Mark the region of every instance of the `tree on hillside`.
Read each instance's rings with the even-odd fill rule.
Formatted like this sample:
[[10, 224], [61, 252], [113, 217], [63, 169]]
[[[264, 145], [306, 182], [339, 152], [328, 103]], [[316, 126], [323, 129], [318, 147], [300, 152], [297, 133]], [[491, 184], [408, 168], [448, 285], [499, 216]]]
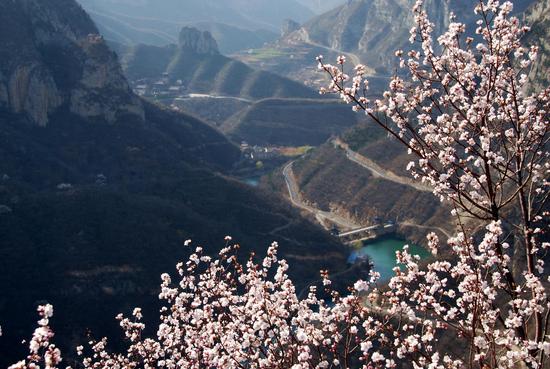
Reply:
[[[287, 275], [288, 264], [277, 257], [277, 245], [272, 245], [261, 263], [252, 258], [243, 265], [237, 257], [238, 247], [229, 240], [216, 259], [204, 255], [199, 246], [186, 262], [177, 265], [178, 281], [163, 274], [160, 297], [164, 302], [156, 338], [144, 338], [141, 311], [137, 308], [131, 318], [118, 317], [130, 346], [125, 353], [108, 352], [106, 339], [93, 343], [83, 354], [82, 366], [86, 368], [331, 368], [544, 368], [550, 354], [547, 250], [549, 225], [549, 127], [550, 89], [527, 95], [526, 83], [529, 64], [536, 58], [537, 47], [525, 48], [520, 39], [528, 29], [510, 14], [513, 4], [494, 0], [480, 1], [475, 10], [479, 17], [476, 35], [468, 38], [464, 25], [453, 20], [447, 32], [433, 41], [432, 26], [420, 0], [414, 5], [415, 26], [411, 31], [411, 41], [420, 43], [420, 50], [397, 54], [405, 73], [393, 78], [388, 90], [380, 100], [369, 101], [365, 66], [356, 66], [353, 78], [345, 74], [345, 57], [339, 57], [336, 67], [320, 61], [320, 68], [330, 74], [332, 82], [324, 92], [335, 92], [404, 145], [415, 158], [408, 166], [414, 177], [433, 187], [434, 194], [453, 204], [458, 233], [444, 243], [433, 233], [428, 240], [435, 259], [424, 264], [406, 248], [396, 256], [403, 266], [385, 287], [376, 288], [376, 272], [369, 281], [358, 280], [344, 296], [330, 290], [329, 276], [323, 272], [323, 285], [328, 289], [330, 303], [318, 298], [316, 287], [301, 301]], [[48, 323], [52, 307], [40, 307], [41, 320], [30, 345], [30, 356], [11, 368], [59, 367], [60, 353], [50, 343], [52, 333]]]

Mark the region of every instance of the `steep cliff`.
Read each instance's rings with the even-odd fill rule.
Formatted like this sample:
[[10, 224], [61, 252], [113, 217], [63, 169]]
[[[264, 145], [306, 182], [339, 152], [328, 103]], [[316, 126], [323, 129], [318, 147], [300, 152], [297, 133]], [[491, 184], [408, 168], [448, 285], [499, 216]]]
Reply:
[[183, 27], [180, 33], [179, 38], [179, 46], [183, 52], [189, 52], [198, 54], [203, 55], [215, 55], [219, 54], [218, 46], [216, 40], [212, 36], [210, 32], [204, 31], [199, 31], [198, 29], [191, 27]]
[[529, 75], [532, 87], [539, 89], [542, 87], [548, 87], [550, 80], [549, 74], [550, 62], [550, 1], [546, 0], [540, 0], [531, 6], [525, 13], [525, 20], [531, 29], [525, 40], [525, 44], [530, 45], [537, 45], [540, 47], [539, 52], [539, 56], [533, 66]]
[[[12, 112], [25, 114], [38, 125], [47, 125], [49, 115], [62, 106], [67, 106], [71, 112], [83, 117], [104, 120], [113, 124], [120, 115], [130, 114], [143, 121], [143, 107], [138, 99], [131, 94], [115, 55], [108, 48], [90, 19], [74, 1], [62, 0], [50, 3], [38, 0], [22, 0], [0, 2], [0, 55], [2, 62], [0, 66], [0, 105], [8, 108]], [[107, 92], [109, 97], [105, 98]]]
[[[300, 286], [317, 278], [319, 269], [342, 270], [346, 264], [346, 250], [338, 241], [302, 217], [279, 197], [236, 181], [225, 174], [240, 157], [239, 149], [215, 129], [195, 117], [163, 108], [138, 98], [130, 91], [114, 53], [108, 49], [88, 17], [73, 0], [0, 0], [0, 323], [4, 333], [0, 342], [0, 367], [6, 367], [26, 355], [20, 341], [31, 333], [37, 302], [46, 301], [56, 306], [56, 342], [70, 358], [76, 345], [88, 340], [86, 333], [89, 328], [96, 337], [120, 337], [114, 315], [142, 305], [150, 318], [157, 315], [158, 275], [172, 270], [188, 251], [182, 248], [182, 242], [190, 237], [214, 255], [223, 246], [224, 235], [231, 234], [242, 246], [243, 258], [253, 251], [261, 252], [274, 240], [281, 242], [281, 254], [290, 256], [291, 273]], [[205, 52], [214, 50], [207, 39], [199, 37], [189, 44]], [[306, 266], [300, 264], [300, 257], [312, 258]]]

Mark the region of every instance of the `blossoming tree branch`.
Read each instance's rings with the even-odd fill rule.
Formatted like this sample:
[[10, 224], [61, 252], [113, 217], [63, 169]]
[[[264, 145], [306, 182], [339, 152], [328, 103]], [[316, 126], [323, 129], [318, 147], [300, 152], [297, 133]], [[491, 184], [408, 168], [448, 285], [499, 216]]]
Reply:
[[[537, 46], [525, 47], [521, 37], [529, 30], [511, 15], [512, 3], [480, 0], [475, 9], [478, 18], [476, 30], [468, 30], [453, 17], [447, 32], [436, 38], [421, 0], [414, 5], [415, 25], [411, 30], [412, 50], [396, 52], [401, 71], [391, 80], [388, 91], [379, 99], [370, 100], [365, 65], [356, 65], [352, 77], [345, 72], [345, 57], [338, 58], [336, 65], [326, 64], [320, 56], [318, 66], [330, 76], [331, 82], [322, 92], [338, 94], [407, 149], [413, 158], [408, 167], [413, 177], [432, 187], [435, 195], [452, 205], [458, 233], [446, 241], [432, 234], [427, 239], [434, 258], [424, 264], [406, 248], [396, 254], [400, 264], [387, 286], [377, 287], [377, 273], [372, 273], [369, 281], [358, 280], [344, 296], [332, 290], [328, 274], [322, 273], [329, 301], [319, 298], [317, 288], [311, 287], [307, 298], [299, 300], [294, 284], [287, 275], [288, 264], [277, 256], [277, 244], [271, 245], [264, 260], [240, 263], [230, 239], [216, 258], [205, 255], [198, 246], [187, 261], [177, 265], [178, 279], [163, 274], [160, 297], [164, 302], [156, 337], [144, 338], [141, 310], [135, 309], [132, 317], [117, 317], [128, 341], [128, 350], [118, 353], [109, 350], [107, 338], [78, 349], [82, 368], [397, 368], [542, 368], [549, 365], [550, 347], [547, 251], [549, 247], [549, 127], [550, 89], [529, 91], [528, 71], [538, 52]], [[30, 343], [30, 356], [10, 368], [58, 368], [61, 364], [61, 352], [50, 342], [54, 334], [49, 326], [52, 306], [39, 307], [41, 319]]]

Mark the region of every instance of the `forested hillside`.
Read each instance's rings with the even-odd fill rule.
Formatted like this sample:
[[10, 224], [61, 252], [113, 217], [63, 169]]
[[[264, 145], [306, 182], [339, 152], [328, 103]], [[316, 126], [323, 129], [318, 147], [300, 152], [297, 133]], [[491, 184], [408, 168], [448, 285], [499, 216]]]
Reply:
[[158, 292], [158, 275], [173, 268], [186, 254], [182, 242], [190, 237], [212, 254], [224, 245], [224, 237], [230, 233], [241, 245], [244, 259], [252, 251], [264, 248], [274, 240], [285, 241], [280, 252], [298, 265], [300, 256], [312, 256], [306, 267], [294, 268], [295, 277], [304, 283], [317, 278], [319, 268], [338, 270], [345, 268], [346, 251], [339, 243], [317, 226], [305, 220], [278, 196], [252, 188], [224, 175], [240, 157], [239, 149], [214, 128], [187, 114], [171, 111], [141, 99], [132, 93], [114, 53], [110, 50], [90, 19], [74, 1], [21, 0], [16, 3], [0, 2], [0, 129], [0, 310], [0, 320], [4, 334], [0, 342], [0, 366], [5, 367], [20, 358], [25, 348], [18, 343], [30, 332], [37, 301], [54, 303], [59, 314], [55, 321], [61, 347], [74, 347], [76, 342], [83, 342], [88, 329], [98, 336], [117, 336], [116, 314], [139, 304], [149, 311], [157, 310], [154, 297]]

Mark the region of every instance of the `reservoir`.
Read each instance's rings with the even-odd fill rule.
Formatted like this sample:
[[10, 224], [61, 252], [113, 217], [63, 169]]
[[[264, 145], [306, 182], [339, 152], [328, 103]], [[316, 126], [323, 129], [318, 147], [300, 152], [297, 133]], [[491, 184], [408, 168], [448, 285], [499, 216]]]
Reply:
[[401, 239], [394, 236], [389, 237], [385, 237], [372, 241], [366, 241], [361, 248], [352, 252], [348, 259], [348, 262], [353, 263], [359, 258], [364, 257], [368, 257], [370, 261], [374, 264], [374, 270], [381, 274], [380, 282], [388, 281], [394, 274], [392, 269], [396, 266], [396, 259], [395, 252], [402, 249], [404, 245], [409, 244], [409, 252], [414, 255], [418, 255], [423, 259], [432, 255], [424, 248]]
[[255, 187], [256, 187], [259, 185], [260, 179], [262, 177], [256, 176], [254, 177], [244, 178], [243, 181], [244, 182], [249, 185]]

